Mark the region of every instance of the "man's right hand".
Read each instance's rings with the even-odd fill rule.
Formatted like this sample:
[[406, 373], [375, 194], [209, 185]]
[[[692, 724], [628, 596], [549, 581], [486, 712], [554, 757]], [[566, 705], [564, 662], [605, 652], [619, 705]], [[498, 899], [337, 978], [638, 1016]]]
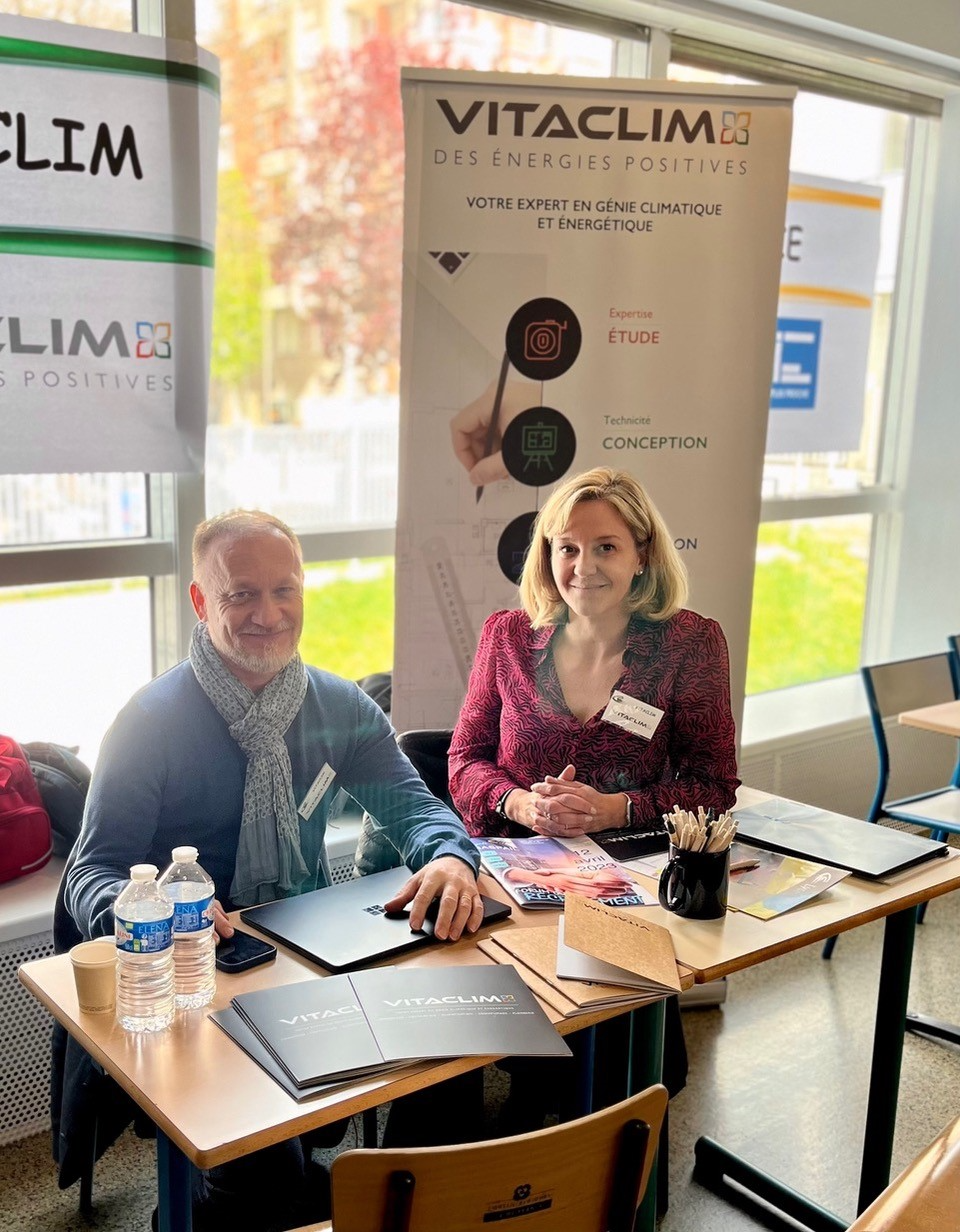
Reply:
[[235, 931], [227, 916], [218, 900], [214, 899], [213, 905], [214, 909], [214, 919], [213, 924], [217, 945], [222, 940], [228, 939], [232, 937]]

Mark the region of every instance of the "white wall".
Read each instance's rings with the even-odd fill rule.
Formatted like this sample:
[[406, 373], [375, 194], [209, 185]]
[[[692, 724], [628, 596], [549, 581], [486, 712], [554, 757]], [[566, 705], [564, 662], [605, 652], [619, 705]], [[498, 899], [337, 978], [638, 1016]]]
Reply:
[[940, 154], [931, 229], [931, 258], [925, 300], [913, 430], [902, 519], [900, 562], [893, 605], [891, 658], [943, 650], [945, 633], [960, 633], [960, 222], [960, 95], [945, 101], [940, 134]]

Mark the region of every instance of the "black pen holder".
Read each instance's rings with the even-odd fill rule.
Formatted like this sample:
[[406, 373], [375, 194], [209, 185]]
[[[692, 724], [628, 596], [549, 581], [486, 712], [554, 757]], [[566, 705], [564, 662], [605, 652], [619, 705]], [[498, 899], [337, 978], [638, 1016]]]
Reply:
[[658, 894], [661, 906], [680, 917], [695, 919], [715, 919], [724, 916], [727, 907], [729, 876], [729, 848], [720, 852], [691, 851], [670, 845], [669, 861], [660, 874]]

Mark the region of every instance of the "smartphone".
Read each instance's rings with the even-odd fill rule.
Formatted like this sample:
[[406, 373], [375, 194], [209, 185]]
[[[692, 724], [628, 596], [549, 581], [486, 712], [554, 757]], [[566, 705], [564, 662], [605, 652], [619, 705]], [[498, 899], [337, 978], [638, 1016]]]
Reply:
[[216, 967], [221, 971], [228, 973], [238, 973], [267, 962], [275, 958], [277, 951], [275, 946], [244, 932], [236, 931], [232, 938], [222, 940], [216, 949]]

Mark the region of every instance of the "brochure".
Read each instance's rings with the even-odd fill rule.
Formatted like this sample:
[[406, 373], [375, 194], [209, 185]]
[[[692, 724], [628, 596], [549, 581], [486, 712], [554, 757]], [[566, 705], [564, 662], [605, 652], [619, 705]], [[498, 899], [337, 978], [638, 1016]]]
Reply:
[[563, 907], [565, 893], [572, 892], [610, 905], [623, 907], [649, 905], [655, 900], [644, 893], [637, 883], [590, 838], [562, 839], [543, 836], [517, 838], [474, 838], [473, 842], [480, 852], [484, 867], [522, 907], [537, 909]]
[[570, 1055], [567, 1047], [516, 972], [504, 968], [443, 966], [418, 968], [388, 967], [309, 980], [234, 996], [231, 1004], [299, 1089], [382, 1071], [397, 1064], [432, 1058], [501, 1055]]
[[[231, 1038], [295, 1100], [301, 1102], [321, 1094], [328, 1094], [352, 1083], [352, 1078], [318, 1083], [302, 1087], [296, 1085], [263, 1042], [238, 1011], [230, 1006], [208, 1014], [212, 1021]], [[384, 1066], [383, 1071], [400, 1066]]]
[[562, 976], [561, 964], [577, 979], [603, 979], [610, 984], [625, 984], [660, 996], [680, 992], [681, 988], [672, 936], [668, 929], [634, 912], [621, 911], [575, 895], [569, 895], [558, 943], [558, 974]]
[[729, 880], [728, 907], [762, 919], [773, 918], [816, 897], [851, 874], [849, 870], [833, 867], [736, 842], [731, 846], [731, 865], [743, 860], [755, 860], [758, 866], [732, 873]]
[[552, 926], [508, 929], [478, 943], [483, 952], [500, 963], [513, 962], [520, 964], [521, 975], [535, 992], [560, 1012], [569, 1015], [628, 1002], [639, 1004], [681, 991], [681, 983], [670, 932], [637, 913], [619, 911], [580, 896], [568, 895], [564, 916], [559, 920], [560, 932]]
[[553, 925], [509, 930], [478, 943], [480, 949], [498, 963], [515, 965], [522, 978], [533, 991], [560, 1013], [567, 1017], [622, 1003], [641, 1004], [646, 1000], [656, 999], [641, 991], [611, 984], [560, 978], [557, 973], [557, 930]]

